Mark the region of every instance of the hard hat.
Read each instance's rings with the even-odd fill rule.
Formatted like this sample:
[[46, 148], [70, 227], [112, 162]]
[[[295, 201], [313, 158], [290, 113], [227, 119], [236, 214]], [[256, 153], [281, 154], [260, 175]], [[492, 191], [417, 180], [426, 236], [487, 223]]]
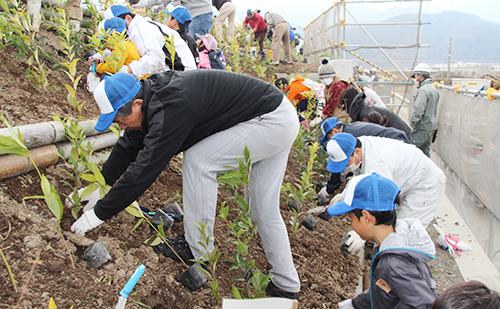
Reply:
[[411, 77], [414, 77], [416, 73], [422, 74], [426, 74], [425, 73], [429, 75], [431, 74], [431, 69], [429, 65], [425, 63], [419, 63], [414, 69]]
[[375, 73], [377, 70], [375, 68], [371, 68], [370, 72], [373, 73]]

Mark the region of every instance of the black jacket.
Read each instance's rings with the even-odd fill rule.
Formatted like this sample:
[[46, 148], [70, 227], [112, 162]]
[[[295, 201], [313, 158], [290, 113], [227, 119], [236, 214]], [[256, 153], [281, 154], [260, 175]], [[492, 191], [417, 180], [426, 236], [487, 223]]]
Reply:
[[198, 65], [199, 61], [199, 53], [197, 48], [197, 44], [193, 37], [185, 30], [187, 29], [179, 29], [177, 31], [181, 37], [187, 44], [192, 53], [195, 60], [196, 65]]
[[222, 131], [240, 123], [275, 110], [284, 98], [279, 89], [258, 79], [244, 75], [220, 70], [194, 70], [186, 72], [168, 71], [154, 74], [143, 81], [144, 95], [142, 109], [142, 131], [126, 130], [114, 147], [109, 158], [102, 168], [102, 172], [107, 184], [112, 186], [123, 175], [116, 185], [96, 204], [95, 213], [102, 220], [106, 220], [125, 208], [141, 196], [157, 178], [174, 155], [187, 149], [209, 135]]
[[410, 137], [411, 133], [411, 128], [395, 113], [391, 110], [384, 108], [373, 106], [368, 105], [365, 101], [365, 97], [366, 97], [364, 93], [358, 93], [354, 98], [351, 103], [347, 105], [349, 115], [353, 121], [362, 121], [365, 116], [373, 110], [379, 112], [382, 116], [386, 116], [388, 119], [387, 127], [392, 127], [400, 130], [405, 132], [408, 138]]
[[231, 2], [231, 0], [212, 0], [212, 3], [215, 8], [219, 11], [220, 11], [220, 8], [227, 2]]

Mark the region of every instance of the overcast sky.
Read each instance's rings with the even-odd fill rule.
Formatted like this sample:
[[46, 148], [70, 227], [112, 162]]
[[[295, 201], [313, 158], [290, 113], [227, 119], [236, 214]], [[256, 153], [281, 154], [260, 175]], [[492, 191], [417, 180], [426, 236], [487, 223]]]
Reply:
[[[331, 7], [335, 0], [254, 0], [250, 1], [246, 0], [231, 0], [237, 6], [237, 12], [243, 14], [248, 8], [255, 9], [260, 9], [263, 13], [268, 11], [280, 13], [288, 21], [293, 24], [300, 26], [305, 26], [324, 11]], [[474, 14], [487, 21], [500, 23], [499, 9], [500, 0], [433, 0], [423, 2], [423, 11], [431, 13], [437, 13], [447, 10], [460, 11]], [[393, 7], [416, 8], [415, 12], [418, 12], [419, 2], [413, 2], [401, 3], [400, 1], [391, 3], [377, 3], [367, 4], [371, 9], [382, 12]], [[362, 5], [360, 4], [350, 4], [347, 2], [347, 8]]]

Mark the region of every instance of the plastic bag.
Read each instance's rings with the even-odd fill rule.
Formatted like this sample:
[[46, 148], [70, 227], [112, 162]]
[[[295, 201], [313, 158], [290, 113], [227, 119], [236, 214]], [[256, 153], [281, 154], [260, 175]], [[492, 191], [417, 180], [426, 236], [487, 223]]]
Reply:
[[472, 248], [464, 242], [459, 240], [457, 236], [445, 234], [435, 223], [433, 226], [440, 235], [436, 240], [436, 242], [439, 246], [445, 250], [447, 250], [449, 254], [453, 256], [455, 255], [460, 256], [464, 250], [472, 250]]

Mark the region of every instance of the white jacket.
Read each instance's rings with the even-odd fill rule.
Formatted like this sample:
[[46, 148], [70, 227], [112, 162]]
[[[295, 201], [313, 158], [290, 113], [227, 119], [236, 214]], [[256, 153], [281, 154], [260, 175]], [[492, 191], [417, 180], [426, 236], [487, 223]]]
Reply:
[[173, 35], [174, 41], [174, 47], [176, 52], [185, 68], [184, 70], [187, 71], [197, 69], [197, 66], [193, 55], [186, 42], [180, 35], [177, 31], [170, 28], [163, 24], [155, 23], [161, 27], [163, 32], [171, 38]]
[[410, 190], [419, 186], [423, 179], [434, 178], [445, 181], [445, 176], [441, 170], [431, 159], [424, 155], [422, 151], [412, 144], [407, 144], [398, 140], [380, 137], [370, 136], [362, 136], [358, 138], [362, 143], [362, 164], [360, 170], [361, 174], [375, 172], [394, 181], [401, 191], [401, 198]]
[[[157, 27], [149, 22], [149, 18], [145, 18], [136, 14], [132, 21], [128, 27], [128, 34], [129, 38], [135, 45], [141, 57], [140, 59], [129, 64], [129, 68], [134, 76], [139, 78], [145, 75], [163, 71], [169, 69], [165, 62], [165, 55], [163, 51], [164, 40], [163, 36]], [[170, 36], [172, 32], [175, 32], [174, 37], [174, 46], [178, 54], [187, 70], [196, 68], [193, 57], [184, 40], [180, 37], [176, 31], [165, 26], [161, 29], [169, 29], [172, 31], [163, 31]], [[189, 54], [193, 63], [190, 63], [189, 58], [185, 56], [185, 49]], [[187, 59], [185, 65], [183, 57]]]

